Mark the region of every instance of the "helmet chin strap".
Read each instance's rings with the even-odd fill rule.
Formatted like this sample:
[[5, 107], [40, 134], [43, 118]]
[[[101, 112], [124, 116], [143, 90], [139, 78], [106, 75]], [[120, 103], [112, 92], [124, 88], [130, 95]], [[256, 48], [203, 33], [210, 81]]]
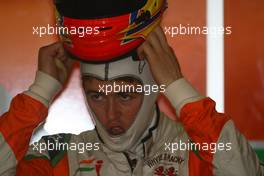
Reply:
[[[109, 134], [96, 116], [91, 109], [88, 103], [87, 107], [93, 119], [94, 119], [97, 131], [101, 139], [104, 143], [110, 150], [117, 151], [127, 151], [133, 148], [137, 145], [140, 140], [145, 132], [150, 126], [152, 122], [155, 115], [155, 110], [156, 106], [155, 104], [158, 93], [151, 92], [149, 95], [144, 95], [142, 103], [140, 108], [136, 116], [134, 121], [128, 130], [123, 134], [117, 136], [113, 136]], [[155, 82], [152, 76], [151, 72], [147, 63], [139, 70], [139, 67], [141, 67], [142, 61], [134, 61], [131, 56], [122, 60], [120, 60], [106, 64], [95, 64], [81, 63], [81, 74], [86, 76], [90, 76], [104, 80], [111, 80], [122, 77], [126, 76], [135, 78], [142, 82], [144, 87], [144, 85], [149, 85], [151, 86], [155, 84]]]

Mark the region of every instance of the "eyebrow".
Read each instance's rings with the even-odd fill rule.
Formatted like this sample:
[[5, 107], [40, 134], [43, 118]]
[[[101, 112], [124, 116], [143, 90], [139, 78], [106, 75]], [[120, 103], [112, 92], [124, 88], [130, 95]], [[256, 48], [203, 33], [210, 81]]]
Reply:
[[103, 92], [99, 92], [98, 90], [86, 90], [85, 93], [98, 93], [103, 94]]
[[123, 92], [119, 91], [121, 92], [116, 92], [116, 94], [120, 94], [118, 95], [125, 93], [137, 94], [141, 94], [143, 93], [134, 91], [128, 92]]
[[[105, 92], [100, 92], [96, 90], [88, 90], [84, 92], [87, 94], [96, 93], [98, 94], [105, 95], [106, 95]], [[143, 92], [129, 91], [120, 91], [118, 92], [112, 92], [115, 94], [130, 93], [140, 94]]]

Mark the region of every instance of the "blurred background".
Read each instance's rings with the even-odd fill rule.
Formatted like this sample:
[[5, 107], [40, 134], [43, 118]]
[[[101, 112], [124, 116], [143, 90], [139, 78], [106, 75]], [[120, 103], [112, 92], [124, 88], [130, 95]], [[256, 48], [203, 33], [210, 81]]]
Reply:
[[[168, 32], [166, 35], [178, 58], [185, 76], [202, 94], [212, 97], [216, 101], [218, 111], [227, 113], [234, 121], [236, 126], [250, 141], [260, 157], [264, 160], [264, 44], [264, 0], [242, 0], [238, 1], [226, 0], [209, 1], [203, 0], [168, 0], [169, 7], [163, 19], [162, 26], [168, 28], [176, 27], [180, 24], [187, 26], [216, 26], [231, 27], [232, 34], [214, 36], [201, 34], [179, 35], [172, 36]], [[1, 41], [0, 46], [0, 115], [7, 111], [11, 98], [27, 89], [33, 83], [37, 65], [37, 59], [38, 49], [42, 46], [50, 44], [57, 40], [57, 36], [47, 35], [40, 37], [33, 34], [33, 27], [47, 26], [47, 24], [54, 24], [54, 9], [52, 0], [16, 0], [10, 1], [0, 0], [0, 19], [1, 23], [0, 34]], [[92, 129], [93, 125], [85, 106], [80, 85], [78, 65], [76, 65], [72, 76], [64, 91], [51, 107], [48, 119], [32, 140], [36, 140], [43, 135], [65, 132], [77, 134], [85, 130]], [[161, 109], [170, 115], [172, 114], [164, 98], [160, 98]]]

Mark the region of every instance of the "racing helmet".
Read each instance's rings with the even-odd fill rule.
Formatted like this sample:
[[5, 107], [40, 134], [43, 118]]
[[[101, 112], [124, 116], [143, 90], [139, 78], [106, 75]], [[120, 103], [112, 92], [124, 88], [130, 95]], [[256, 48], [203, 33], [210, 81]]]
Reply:
[[59, 28], [61, 39], [67, 43], [63, 45], [68, 53], [75, 58], [85, 62], [91, 62], [100, 63], [108, 62], [126, 57], [126, 55], [131, 55], [144, 40], [147, 35], [160, 23], [161, 17], [167, 6], [166, 0], [98, 0], [94, 1], [80, 0], [55, 0], [56, 12], [56, 20]]

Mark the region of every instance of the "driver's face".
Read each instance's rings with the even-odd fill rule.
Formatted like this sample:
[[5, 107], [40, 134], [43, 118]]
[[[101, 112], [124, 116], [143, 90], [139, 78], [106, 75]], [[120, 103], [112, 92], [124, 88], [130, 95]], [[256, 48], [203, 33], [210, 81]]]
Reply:
[[131, 85], [135, 86], [141, 83], [136, 80], [129, 80], [123, 79], [109, 81], [105, 81], [99, 80], [95, 78], [89, 77], [88, 78], [84, 77], [83, 80], [83, 85], [87, 100], [89, 105], [91, 109], [110, 135], [119, 135], [125, 132], [131, 126], [134, 121], [143, 101], [144, 93], [130, 92], [127, 90], [116, 92], [111, 92], [107, 94], [100, 89], [100, 87], [108, 85], [116, 85]]

